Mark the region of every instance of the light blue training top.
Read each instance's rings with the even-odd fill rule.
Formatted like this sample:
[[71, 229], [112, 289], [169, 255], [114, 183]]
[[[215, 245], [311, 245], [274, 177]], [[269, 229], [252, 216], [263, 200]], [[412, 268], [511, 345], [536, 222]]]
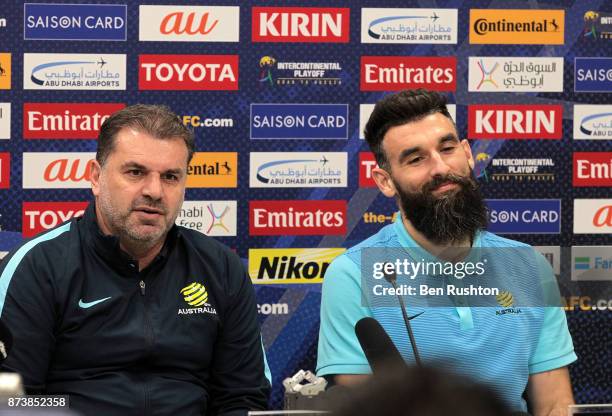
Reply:
[[[410, 321], [423, 364], [434, 363], [446, 369], [471, 378], [492, 388], [514, 411], [526, 411], [527, 407], [522, 395], [526, 387], [529, 375], [566, 366], [577, 359], [563, 309], [559, 307], [517, 307], [508, 309], [503, 307], [412, 307], [408, 303], [407, 310], [409, 317], [424, 310], [422, 315]], [[400, 214], [395, 223], [386, 226], [377, 233], [335, 259], [326, 271], [322, 290], [321, 317], [318, 350], [317, 375], [344, 374], [368, 374], [371, 370], [354, 332], [355, 325], [362, 317], [373, 317], [378, 320], [389, 335], [406, 361], [414, 363], [413, 353], [399, 307], [374, 307], [366, 298], [362, 286], [361, 265], [362, 251], [373, 247], [390, 248], [413, 248], [427, 254], [408, 234], [401, 220]], [[488, 232], [479, 232], [473, 244], [474, 248], [521, 248], [534, 252], [532, 266], [511, 264], [511, 255], [505, 261], [503, 255], [497, 256], [504, 270], [526, 274], [528, 282], [554, 281], [553, 271], [546, 259], [526, 244], [503, 238]]]

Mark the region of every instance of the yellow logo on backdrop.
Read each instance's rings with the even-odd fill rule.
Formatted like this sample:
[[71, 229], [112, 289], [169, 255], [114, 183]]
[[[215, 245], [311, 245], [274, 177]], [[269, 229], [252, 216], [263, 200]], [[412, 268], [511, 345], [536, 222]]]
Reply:
[[238, 157], [236, 152], [196, 152], [188, 168], [188, 175], [186, 183], [186, 188], [237, 188], [237, 159]]
[[345, 248], [292, 248], [288, 249], [249, 249], [249, 273], [254, 284], [284, 284], [293, 283], [297, 284], [322, 283], [325, 272], [332, 260], [344, 252]]
[[498, 9], [470, 9], [470, 28], [469, 39], [471, 44], [554, 44], [559, 45], [564, 44], [564, 24], [565, 10], [544, 10]]
[[11, 89], [11, 53], [0, 53], [0, 89]]

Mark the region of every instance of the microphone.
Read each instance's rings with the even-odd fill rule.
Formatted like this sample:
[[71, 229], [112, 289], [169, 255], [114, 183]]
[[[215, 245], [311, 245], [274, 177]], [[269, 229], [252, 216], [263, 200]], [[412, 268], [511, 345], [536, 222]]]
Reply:
[[[402, 315], [409, 338], [410, 343], [412, 348], [415, 361], [417, 367], [422, 367], [422, 366], [415, 338], [410, 324], [410, 320], [415, 318], [419, 316], [425, 312], [421, 312], [409, 318], [406, 311], [405, 305], [401, 296], [397, 295], [400, 305], [402, 313]], [[391, 273], [385, 273], [384, 276], [385, 280], [391, 284], [395, 290], [396, 294], [397, 294], [397, 275], [395, 271]]]
[[0, 320], [0, 363], [6, 360], [11, 349], [12, 349], [13, 339], [12, 335], [10, 331], [6, 325]]
[[401, 368], [407, 365], [388, 335], [376, 319], [370, 317], [366, 317], [359, 320], [355, 326], [355, 332], [369, 364], [375, 374], [390, 368]]

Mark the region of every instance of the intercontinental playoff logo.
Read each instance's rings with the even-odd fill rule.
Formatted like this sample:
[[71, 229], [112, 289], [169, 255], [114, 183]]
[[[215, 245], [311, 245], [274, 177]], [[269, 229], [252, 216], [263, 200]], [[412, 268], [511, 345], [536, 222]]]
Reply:
[[341, 85], [341, 80], [340, 74], [342, 67], [340, 62], [289, 61], [281, 61], [275, 57], [267, 55], [259, 59], [259, 75], [258, 80], [260, 85], [280, 86], [303, 85]]
[[595, 11], [587, 11], [584, 15], [584, 28], [581, 37], [595, 40], [600, 39], [612, 39], [612, 14]]
[[265, 56], [260, 59], [259, 65], [260, 69], [259, 81], [262, 85], [265, 83], [269, 83], [269, 85], [274, 85], [274, 80], [272, 74], [272, 72], [276, 63], [276, 58], [269, 56]]
[[479, 152], [476, 156], [475, 174], [477, 178], [485, 182], [494, 181], [506, 182], [509, 181], [515, 181], [519, 182], [526, 181], [555, 181], [555, 176], [554, 171], [555, 163], [552, 158], [492, 158], [487, 152]]

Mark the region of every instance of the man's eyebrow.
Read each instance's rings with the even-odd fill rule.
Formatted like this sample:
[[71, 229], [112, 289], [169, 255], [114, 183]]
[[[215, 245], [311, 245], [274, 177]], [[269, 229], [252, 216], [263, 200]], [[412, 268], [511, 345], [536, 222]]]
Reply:
[[413, 147], [405, 149], [400, 152], [399, 157], [398, 159], [400, 164], [404, 162], [408, 157], [415, 153], [419, 152], [421, 149], [420, 147], [416, 146], [417, 147]]
[[[415, 147], [407, 148], [400, 152], [399, 157], [399, 163], [402, 163], [409, 157], [413, 154], [418, 152], [422, 149], [416, 145]], [[438, 141], [439, 145], [441, 145], [447, 142], [454, 142], [458, 143], [459, 141], [456, 135], [450, 133], [441, 137], [440, 137]]]
[[175, 168], [173, 169], [169, 169], [164, 172], [164, 174], [173, 174], [179, 176], [183, 174], [185, 172], [184, 169], [179, 168]]
[[439, 144], [443, 144], [450, 141], [459, 143], [459, 141], [458, 137], [454, 134], [450, 133], [444, 136], [439, 139]]
[[142, 170], [148, 170], [146, 167], [136, 162], [130, 161], [123, 163], [121, 167], [122, 169], [129, 168], [136, 168]]

